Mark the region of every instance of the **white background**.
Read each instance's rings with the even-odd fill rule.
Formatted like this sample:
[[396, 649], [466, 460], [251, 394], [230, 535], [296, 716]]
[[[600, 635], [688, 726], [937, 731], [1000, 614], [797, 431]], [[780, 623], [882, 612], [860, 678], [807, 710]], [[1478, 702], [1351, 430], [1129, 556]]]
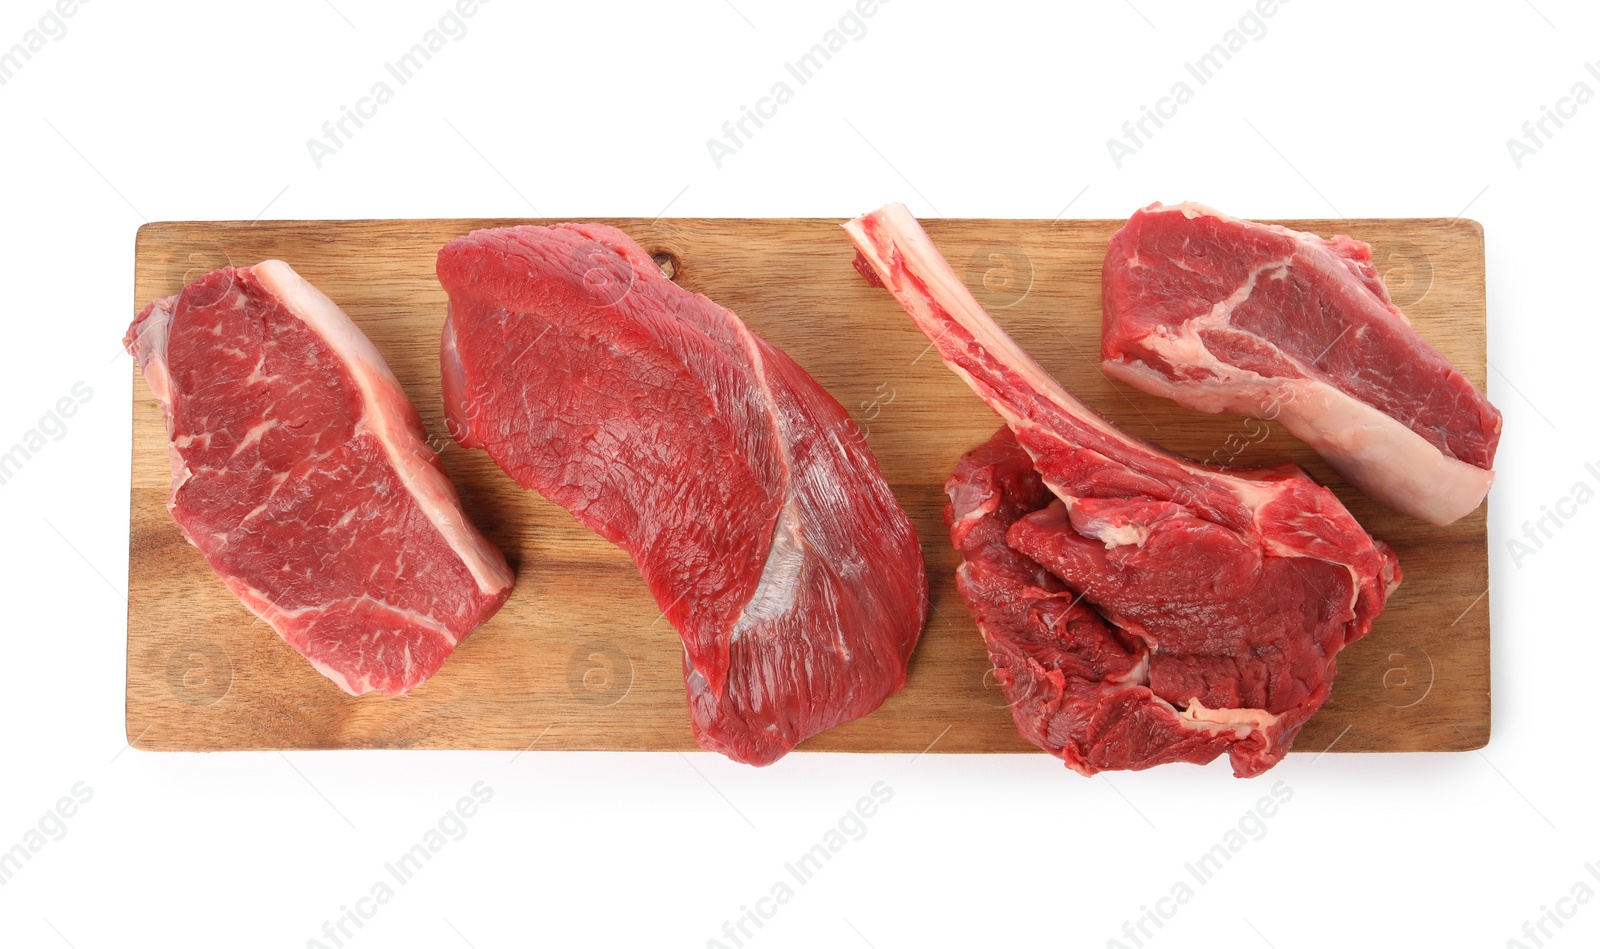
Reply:
[[[306, 946], [479, 780], [495, 793], [468, 827], [352, 939], [352, 946], [707, 945], [879, 780], [893, 788], [893, 800], [746, 945], [924, 946], [990, 942], [1106, 946], [1279, 780], [1294, 794], [1255, 840], [1147, 943], [1159, 946], [1505, 945], [1548, 907], [1577, 911], [1545, 945], [1596, 945], [1600, 907], [1563, 902], [1600, 854], [1593, 790], [1594, 555], [1600, 504], [1584, 505], [1541, 551], [1517, 565], [1505, 545], [1600, 463], [1594, 432], [1596, 150], [1600, 103], [1588, 103], [1518, 170], [1505, 143], [1588, 75], [1600, 13], [1580, 1], [1290, 4], [1119, 171], [1104, 145], [1247, 12], [1247, 2], [891, 3], [719, 170], [705, 144], [847, 12], [846, 0], [524, 4], [495, 0], [319, 171], [305, 146], [448, 11], [447, 0], [117, 3], [93, 0], [0, 88], [0, 264], [6, 298], [0, 448], [19, 440], [78, 381], [93, 391], [66, 428], [1, 489], [5, 618], [0, 850], [18, 841], [78, 781], [94, 796], [0, 892], [0, 945]], [[1262, 781], [1236, 782], [1221, 763], [1083, 780], [1049, 757], [794, 756], [760, 771], [707, 755], [388, 753], [170, 755], [126, 751], [123, 726], [130, 363], [117, 344], [133, 313], [133, 233], [144, 220], [464, 216], [849, 216], [897, 199], [930, 216], [1121, 217], [1149, 201], [1191, 198], [1249, 217], [1473, 216], [1487, 227], [1491, 396], [1506, 418], [1492, 501], [1494, 739], [1482, 754], [1292, 756]], [[0, 51], [37, 25], [47, 0], [3, 0]]]

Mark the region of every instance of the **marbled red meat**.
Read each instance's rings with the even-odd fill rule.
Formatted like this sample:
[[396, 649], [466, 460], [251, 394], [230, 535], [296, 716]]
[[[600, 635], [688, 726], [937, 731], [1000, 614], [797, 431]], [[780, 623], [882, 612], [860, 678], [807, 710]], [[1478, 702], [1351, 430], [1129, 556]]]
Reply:
[[1110, 240], [1103, 270], [1103, 369], [1108, 375], [1193, 409], [1274, 418], [1319, 452], [1348, 482], [1400, 512], [1445, 525], [1479, 507], [1493, 479], [1493, 460], [1501, 429], [1501, 415], [1471, 383], [1416, 332], [1392, 301], [1372, 262], [1372, 247], [1343, 235], [1327, 241], [1312, 234], [1232, 218], [1194, 203], [1168, 207], [1157, 204], [1138, 211]]
[[1008, 427], [961, 462], [947, 485], [951, 538], [963, 556], [957, 586], [978, 624], [1022, 735], [1086, 774], [1109, 769], [1137, 769], [1174, 761], [1207, 762], [1226, 751], [1238, 776], [1257, 775], [1278, 762], [1331, 690], [1338, 651], [1366, 634], [1401, 577], [1393, 551], [1369, 536], [1329, 492], [1294, 467], [1221, 473], [1184, 461], [1120, 432], [1061, 387], [985, 313], [904, 206], [893, 205], [846, 224], [866, 267], [892, 292], [949, 366], [998, 412]]
[[454, 489], [427, 444], [415, 409], [369, 340], [335, 304], [279, 261], [268, 261], [251, 268], [223, 268], [144, 308], [124, 339], [165, 413], [173, 478], [168, 508], [186, 538], [239, 599], [321, 672], [350, 694], [400, 694], [428, 680], [460, 641], [492, 615], [507, 598], [514, 579], [503, 557], [468, 521]]

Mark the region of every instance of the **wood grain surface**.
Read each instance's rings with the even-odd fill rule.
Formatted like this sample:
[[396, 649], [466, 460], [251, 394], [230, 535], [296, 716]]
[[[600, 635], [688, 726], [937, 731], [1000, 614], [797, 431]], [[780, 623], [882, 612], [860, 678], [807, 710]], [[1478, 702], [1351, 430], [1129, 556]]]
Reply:
[[[403, 698], [345, 696], [244, 608], [183, 539], [165, 509], [171, 479], [160, 409], [135, 369], [126, 725], [129, 741], [140, 749], [420, 748], [540, 749], [693, 750], [677, 641], [625, 554], [579, 526], [564, 510], [513, 484], [482, 452], [460, 450], [444, 435], [437, 352], [447, 301], [433, 274], [437, 248], [472, 229], [540, 220], [408, 221], [156, 223], [138, 232], [134, 310], [216, 267], [282, 258], [341, 305], [371, 338], [417, 406], [471, 515], [517, 570], [516, 588], [502, 612], [462, 643], [435, 678]], [[1246, 466], [1295, 460], [1335, 491], [1367, 529], [1396, 548], [1406, 579], [1369, 636], [1341, 654], [1333, 697], [1301, 733], [1297, 752], [1467, 750], [1486, 744], [1490, 728], [1486, 509], [1443, 529], [1395, 515], [1354, 492], [1280, 426], [1194, 413], [1105, 378], [1098, 368], [1101, 261], [1117, 221], [931, 220], [926, 228], [997, 320], [1079, 397], [1130, 432], [1198, 460]], [[1000, 422], [939, 360], [887, 292], [869, 287], [849, 265], [855, 252], [836, 219], [613, 219], [651, 254], [670, 255], [676, 282], [738, 312], [755, 331], [790, 354], [854, 414], [922, 541], [931, 579], [933, 610], [904, 689], [874, 714], [816, 736], [801, 751], [904, 752], [1024, 752], [972, 621], [953, 588], [956, 557], [942, 523], [943, 483], [959, 456], [989, 437]], [[1482, 228], [1469, 220], [1283, 221], [1323, 235], [1345, 233], [1370, 242], [1393, 294], [1422, 334], [1482, 388], [1485, 369], [1485, 291]]]

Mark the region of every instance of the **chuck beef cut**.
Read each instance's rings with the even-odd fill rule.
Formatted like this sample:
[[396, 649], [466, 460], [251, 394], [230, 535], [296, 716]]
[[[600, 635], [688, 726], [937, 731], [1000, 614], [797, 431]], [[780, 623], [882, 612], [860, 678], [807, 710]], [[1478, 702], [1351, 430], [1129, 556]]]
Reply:
[[1226, 751], [1238, 776], [1256, 776], [1283, 758], [1298, 731], [1330, 694], [1337, 651], [1366, 634], [1401, 577], [1393, 551], [1364, 532], [1333, 495], [1294, 466], [1226, 473], [1188, 463], [1124, 434], [1069, 394], [992, 322], [904, 206], [892, 205], [845, 225], [860, 252], [857, 265], [890, 290], [951, 368], [1000, 414], [1008, 428], [962, 461], [947, 485], [952, 540], [963, 555], [957, 588], [976, 619], [1022, 735], [1084, 774], [1178, 761], [1206, 762]]
[[247, 268], [223, 268], [144, 308], [123, 341], [164, 409], [173, 479], [168, 508], [183, 534], [240, 600], [346, 693], [401, 694], [429, 679], [461, 640], [491, 616], [507, 598], [514, 579], [502, 555], [468, 522], [455, 491], [426, 442], [416, 410], [368, 339], [334, 303], [278, 260]]
[[1394, 509], [1435, 524], [1447, 524], [1476, 509], [1489, 489], [1502, 416], [1474, 386], [1416, 332], [1392, 301], [1371, 261], [1371, 246], [1344, 236], [1328, 240], [1303, 232], [1235, 219], [1196, 204], [1153, 205], [1137, 212], [1110, 241], [1103, 272], [1103, 369], [1113, 377], [1199, 411], [1236, 413], [1279, 420], [1357, 488]]
[[842, 407], [789, 357], [751, 332], [733, 313], [665, 278], [653, 260], [625, 234], [608, 226], [566, 224], [479, 231], [449, 243], [438, 255], [438, 275], [451, 300], [441, 355], [445, 397], [453, 434], [464, 447], [482, 447], [520, 486], [535, 489], [631, 555], [660, 607], [682, 638], [688, 702], [695, 736], [702, 746], [750, 764], [770, 764], [810, 735], [868, 713], [901, 688], [928, 606], [924, 565], [917, 539], [858, 430]]

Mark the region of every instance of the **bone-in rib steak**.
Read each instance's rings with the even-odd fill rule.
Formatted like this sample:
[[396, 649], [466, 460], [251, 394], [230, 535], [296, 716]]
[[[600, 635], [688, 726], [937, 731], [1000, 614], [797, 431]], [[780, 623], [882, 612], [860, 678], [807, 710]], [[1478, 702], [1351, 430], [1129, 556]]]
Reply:
[[373, 345], [337, 306], [282, 262], [268, 261], [251, 268], [223, 268], [144, 308], [124, 338], [165, 414], [173, 479], [168, 508], [187, 539], [240, 600], [339, 687], [352, 694], [405, 692], [431, 677], [458, 643], [500, 607], [514, 582], [502, 554], [469, 523], [453, 488], [426, 442], [417, 413]]
[[1391, 300], [1371, 261], [1372, 247], [1344, 236], [1325, 240], [1316, 235], [1235, 219], [1196, 204], [1156, 205], [1138, 211], [1110, 241], [1103, 272], [1103, 369], [1109, 375], [1193, 409], [1275, 418], [1322, 455], [1347, 481], [1394, 509], [1436, 524], [1448, 524], [1478, 507], [1493, 480], [1492, 460], [1501, 430], [1501, 415], [1474, 386], [1416, 332]]
[[900, 688], [928, 609], [924, 564], [916, 538], [862, 437], [841, 406], [789, 357], [751, 332], [733, 313], [665, 278], [653, 260], [623, 232], [599, 224], [483, 230], [447, 244], [438, 257], [438, 275], [451, 300], [441, 357], [447, 412], [462, 446], [484, 448], [514, 480], [564, 507], [583, 524], [630, 553], [664, 614], [683, 638], [686, 687], [694, 732], [701, 745], [744, 762], [766, 765], [818, 731], [869, 713]]
[[1395, 556], [1360, 527], [1333, 495], [1293, 467], [1224, 473], [1185, 462], [1124, 434], [1069, 394], [991, 320], [903, 205], [893, 205], [845, 225], [860, 252], [857, 265], [891, 291], [950, 367], [999, 413], [1009, 428], [963, 460], [947, 485], [952, 540], [963, 555], [957, 585], [982, 632], [1021, 733], [1080, 772], [1143, 768], [1170, 761], [1207, 762], [1226, 750], [1238, 776], [1257, 775], [1280, 760], [1303, 725], [1330, 694], [1337, 651], [1365, 635], [1400, 578]]

